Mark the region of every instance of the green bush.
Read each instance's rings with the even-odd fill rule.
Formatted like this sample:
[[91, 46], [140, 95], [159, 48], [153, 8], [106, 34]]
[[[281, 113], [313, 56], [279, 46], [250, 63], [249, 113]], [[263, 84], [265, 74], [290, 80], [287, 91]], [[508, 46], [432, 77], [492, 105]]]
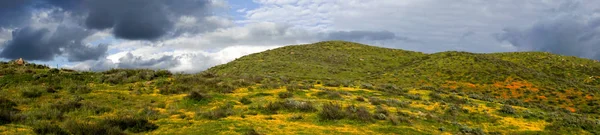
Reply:
[[282, 99], [290, 98], [293, 97], [293, 93], [289, 92], [280, 92], [279, 94], [278, 92], [278, 97]]
[[361, 121], [366, 122], [372, 122], [372, 117], [373, 117], [371, 113], [370, 113], [366, 107], [362, 106], [357, 107], [357, 106], [352, 105], [346, 107], [345, 110], [349, 118], [352, 119]]
[[390, 99], [386, 100], [385, 104], [387, 104], [389, 106], [399, 107], [406, 108], [410, 106], [411, 102], [409, 101], [401, 101], [394, 99]]
[[0, 97], [0, 125], [5, 124], [12, 123], [10, 122], [16, 121], [18, 110], [13, 107], [15, 107], [18, 105], [14, 102], [10, 100]]
[[243, 97], [238, 101], [241, 103], [245, 105], [251, 104], [252, 102], [249, 98], [245, 97]]
[[378, 105], [385, 104], [385, 101], [380, 99], [376, 97], [370, 97], [368, 98], [370, 103], [373, 105]]
[[203, 117], [214, 120], [227, 117], [232, 115], [234, 114], [233, 109], [233, 104], [228, 103], [220, 107], [210, 111], [203, 113]]
[[327, 103], [322, 106], [322, 110], [318, 113], [319, 118], [323, 120], [338, 120], [342, 119], [346, 117], [345, 113], [344, 113], [340, 104], [331, 103]]
[[259, 133], [254, 129], [251, 129], [247, 131], [243, 134], [246, 135], [263, 135]]
[[327, 81], [322, 85], [326, 86], [331, 87], [340, 87], [342, 84], [340, 82], [332, 80], [328, 81]]
[[503, 105], [498, 111], [505, 114], [516, 114], [516, 110], [510, 105]]
[[188, 99], [196, 101], [202, 101], [210, 99], [210, 96], [204, 93], [202, 93], [198, 91], [193, 91], [189, 93], [186, 97]]
[[107, 124], [100, 124], [88, 122], [78, 122], [74, 120], [69, 120], [65, 122], [64, 122], [63, 126], [65, 130], [72, 134], [77, 135], [124, 135], [124, 133], [117, 127], [112, 126]]
[[370, 83], [361, 83], [361, 84], [360, 88], [365, 89], [374, 90], [375, 89], [374, 85], [373, 85]]
[[299, 101], [292, 99], [287, 99], [283, 101], [271, 102], [265, 106], [265, 109], [269, 111], [269, 113], [275, 113], [280, 110], [296, 111], [305, 112], [313, 112], [317, 110], [312, 103], [309, 102]]
[[389, 115], [389, 111], [383, 107], [381, 106], [377, 106], [376, 109], [375, 114], [383, 114], [387, 116]]
[[69, 133], [65, 130], [63, 129], [59, 126], [55, 124], [53, 124], [46, 122], [38, 122], [37, 124], [33, 126], [33, 130], [36, 134], [45, 135], [49, 134], [56, 135], [69, 135]]
[[422, 100], [421, 95], [417, 94], [404, 94], [404, 98], [405, 97], [409, 99], [416, 100], [421, 100], [421, 98]]
[[159, 93], [164, 95], [177, 94], [181, 94], [187, 92], [188, 92], [192, 89], [191, 86], [179, 84], [177, 85], [173, 85], [175, 86], [170, 85], [166, 85], [160, 88], [159, 89]]
[[439, 92], [433, 91], [430, 93], [429, 92], [429, 96], [431, 100], [438, 101], [442, 101], [444, 99]]
[[600, 120], [592, 118], [588, 118], [583, 116], [578, 116], [570, 114], [563, 113], [559, 113], [559, 114], [550, 117], [549, 121], [553, 122], [544, 128], [547, 130], [557, 131], [560, 130], [566, 130], [573, 129], [577, 130], [582, 129], [589, 132], [593, 134], [600, 134]]
[[459, 131], [464, 134], [479, 135], [485, 135], [485, 133], [482, 129], [478, 128], [472, 128], [465, 126], [463, 126], [459, 128]]
[[49, 73], [54, 74], [56, 74], [60, 72], [60, 70], [55, 68], [52, 69], [51, 70], [50, 68]]
[[28, 98], [36, 98], [42, 96], [44, 92], [41, 88], [35, 87], [26, 87], [21, 89], [21, 96]]
[[338, 99], [342, 98], [341, 94], [339, 92], [330, 90], [323, 90], [325, 91], [320, 91], [316, 93], [316, 96], [323, 98], [332, 99]]
[[366, 100], [362, 97], [358, 97], [354, 100], [361, 102], [364, 102]]
[[412, 124], [412, 120], [408, 117], [404, 116], [399, 116], [391, 115], [389, 116], [388, 117], [388, 118], [391, 124], [392, 122], [392, 125], [398, 125], [403, 123], [406, 124]]
[[402, 90], [394, 84], [381, 84], [383, 85], [380, 85], [375, 89], [378, 90], [386, 92], [402, 92]]
[[155, 130], [156, 128], [157, 130], [158, 126], [154, 124], [149, 122], [146, 118], [137, 117], [125, 116], [122, 116], [118, 117], [112, 117], [105, 119], [98, 124], [103, 125], [120, 128], [118, 129], [122, 130], [137, 133]]
[[92, 92], [92, 89], [88, 86], [84, 84], [82, 85], [76, 85], [69, 88], [68, 91], [73, 94], [86, 94]]
[[60, 101], [56, 103], [51, 104], [50, 107], [50, 108], [58, 110], [61, 112], [68, 112], [73, 111], [81, 107], [83, 105], [79, 102], [84, 99], [77, 97], [76, 98], [65, 101]]

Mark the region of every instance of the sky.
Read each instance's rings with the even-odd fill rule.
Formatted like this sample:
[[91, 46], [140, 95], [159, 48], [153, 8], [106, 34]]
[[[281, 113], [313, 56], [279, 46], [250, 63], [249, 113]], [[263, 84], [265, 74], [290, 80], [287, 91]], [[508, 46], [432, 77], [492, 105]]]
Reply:
[[53, 67], [100, 71], [116, 68], [165, 69], [175, 72], [196, 73], [216, 65], [223, 64], [245, 55], [288, 45], [305, 44], [330, 40], [343, 40], [384, 47], [431, 53], [446, 51], [466, 51], [480, 53], [524, 51], [541, 51], [600, 60], [600, 5], [600, 1], [596, 0], [0, 0], [0, 59], [5, 61], [20, 58]]

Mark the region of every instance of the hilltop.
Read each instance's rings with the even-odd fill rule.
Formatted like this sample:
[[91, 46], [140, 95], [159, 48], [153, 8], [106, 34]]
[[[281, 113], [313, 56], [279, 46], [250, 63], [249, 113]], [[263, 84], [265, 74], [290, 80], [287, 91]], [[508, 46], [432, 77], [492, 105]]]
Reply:
[[42, 65], [28, 64], [0, 63], [0, 134], [236, 134], [600, 134], [600, 101], [598, 96], [600, 87], [600, 63], [593, 60], [540, 52], [518, 52], [485, 54], [453, 51], [429, 54], [403, 50], [378, 47], [343, 41], [328, 41], [311, 44], [287, 46], [245, 56], [226, 64], [216, 66], [198, 74], [173, 74], [167, 71], [115, 69], [103, 72], [81, 72], [63, 69], [53, 69]]

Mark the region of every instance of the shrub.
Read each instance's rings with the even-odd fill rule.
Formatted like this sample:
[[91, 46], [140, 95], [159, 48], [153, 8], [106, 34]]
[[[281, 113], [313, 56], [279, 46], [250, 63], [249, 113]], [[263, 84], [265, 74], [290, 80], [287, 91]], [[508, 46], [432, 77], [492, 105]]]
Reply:
[[280, 92], [279, 94], [278, 92], [278, 97], [282, 99], [289, 98], [293, 97], [293, 93], [289, 92]]
[[342, 108], [340, 104], [330, 103], [326, 104], [323, 104], [321, 112], [317, 115], [323, 120], [339, 120], [344, 118], [345, 116], [346, 118], [344, 111], [343, 113]]
[[44, 91], [37, 87], [24, 87], [26, 88], [21, 89], [21, 96], [28, 98], [36, 98], [42, 96], [43, 92]]
[[69, 135], [69, 133], [60, 127], [58, 125], [45, 122], [38, 122], [37, 124], [33, 126], [33, 130], [36, 134], [47, 135], [45, 134], [60, 135]]
[[179, 84], [174, 86], [166, 85], [164, 86], [159, 89], [159, 93], [164, 95], [175, 94], [179, 94], [190, 91], [191, 89], [191, 87], [187, 85], [183, 85]]
[[346, 107], [345, 110], [349, 118], [356, 120], [359, 120], [365, 122], [371, 122], [372, 120], [372, 115], [368, 110], [366, 107], [362, 106], [357, 107], [353, 105]]
[[8, 99], [1, 97], [0, 98], [0, 109], [3, 110], [12, 110], [15, 108], [12, 108], [18, 105], [14, 102]]
[[120, 117], [114, 117], [105, 119], [99, 123], [102, 125], [105, 125], [118, 128], [121, 130], [126, 130], [135, 133], [150, 131], [154, 130], [158, 128], [158, 126], [154, 124], [149, 122], [147, 119], [139, 117], [124, 116]]
[[166, 70], [159, 70], [157, 71], [153, 74], [157, 77], [168, 77], [172, 76], [172, 73], [170, 71]]
[[480, 135], [485, 135], [484, 131], [482, 129], [478, 128], [472, 128], [465, 126], [463, 126], [459, 128], [459, 131], [464, 134]]
[[554, 116], [550, 117], [550, 120], [553, 121], [550, 125], [546, 126], [546, 130], [554, 130], [575, 129], [577, 130], [582, 129], [592, 133], [593, 134], [600, 134], [600, 120], [595, 119], [591, 118], [587, 118], [583, 116], [577, 116], [569, 114], [561, 113], [559, 113]]
[[247, 131], [243, 134], [246, 135], [263, 135], [259, 133], [254, 129], [251, 129]]
[[245, 97], [243, 97], [238, 101], [241, 103], [245, 105], [251, 104], [252, 102], [249, 98]]
[[375, 97], [369, 97], [369, 102], [373, 105], [378, 105], [385, 104], [385, 101]]
[[401, 101], [394, 99], [388, 99], [385, 103], [389, 106], [400, 107], [405, 108], [409, 107], [411, 103], [409, 102], [411, 101]]
[[289, 84], [291, 85], [287, 85], [286, 88], [287, 91], [291, 92], [299, 90], [311, 90], [309, 89], [314, 88], [314, 86], [310, 84], [303, 85], [293, 84]]
[[366, 100], [362, 97], [358, 97], [354, 100], [361, 102], [364, 102]]
[[210, 119], [214, 120], [227, 117], [234, 114], [233, 109], [233, 104], [227, 103], [225, 105], [215, 109], [207, 112], [203, 114], [204, 117]]
[[221, 93], [233, 93], [235, 91], [236, 87], [235, 87], [231, 84], [220, 84], [222, 85], [217, 85], [216, 90]]
[[516, 112], [516, 111], [512, 106], [508, 105], [504, 105], [500, 108], [499, 112], [506, 114], [515, 114]]
[[64, 117], [64, 112], [61, 111], [57, 109], [49, 108], [45, 108], [41, 109], [37, 109], [33, 111], [28, 111], [21, 114], [28, 119], [43, 120], [62, 120]]
[[380, 120], [386, 120], [387, 119], [387, 115], [381, 113], [377, 113], [373, 116], [377, 119]]
[[64, 129], [68, 131], [70, 133], [76, 135], [124, 135], [124, 134], [118, 127], [114, 127], [106, 124], [99, 124], [87, 122], [78, 122], [74, 120], [67, 120], [63, 125]]
[[341, 83], [337, 81], [331, 80], [330, 81], [326, 81], [323, 85], [325, 86], [332, 87], [340, 87], [341, 85]]
[[60, 86], [49, 86], [47, 87], [46, 88], [46, 92], [51, 93], [55, 93], [59, 90], [63, 88]]
[[89, 86], [85, 85], [78, 85], [70, 87], [68, 91], [73, 94], [86, 94], [91, 92], [92, 90]]
[[275, 113], [279, 110], [286, 109], [284, 110], [292, 111], [309, 112], [313, 112], [317, 110], [312, 103], [309, 102], [299, 101], [291, 99], [287, 99], [284, 101], [272, 102], [266, 105], [268, 106], [264, 107], [271, 113]]
[[446, 110], [446, 114], [453, 116], [457, 116], [461, 113], [467, 111], [465, 110], [464, 110], [460, 104], [453, 104]]
[[53, 68], [54, 69], [50, 69], [49, 72], [49, 73], [54, 74], [58, 73], [61, 71], [59, 69]]
[[383, 107], [381, 106], [377, 106], [376, 109], [375, 113], [378, 114], [383, 114], [387, 116], [389, 115], [389, 111]]
[[383, 85], [379, 85], [376, 89], [381, 91], [388, 92], [400, 92], [401, 90], [400, 88], [393, 84], [381, 84]]
[[430, 93], [429, 94], [430, 99], [436, 101], [445, 99], [437, 92], [434, 91]]
[[387, 118], [391, 121], [389, 122], [393, 124], [391, 125], [398, 125], [402, 123], [409, 124], [413, 123], [412, 122], [410, 119], [410, 118], [403, 116], [397, 116], [391, 115]]
[[210, 97], [210, 96], [204, 93], [202, 93], [198, 91], [193, 91], [189, 93], [186, 97], [186, 98], [191, 100], [198, 101], [208, 100]]
[[16, 116], [18, 112], [18, 110], [13, 107], [15, 107], [18, 105], [14, 102], [10, 100], [0, 97], [0, 125], [10, 123], [16, 120]]
[[461, 98], [457, 96], [453, 95], [452, 95], [448, 96], [449, 97], [443, 99], [443, 101], [450, 103], [461, 104], [465, 104], [469, 103], [469, 100], [465, 98]]
[[422, 100], [421, 95], [417, 94], [404, 94], [404, 98], [405, 97], [409, 99], [416, 100], [421, 100], [421, 98]]
[[365, 89], [374, 90], [375, 88], [372, 84], [368, 83], [361, 83], [361, 84], [360, 88]]
[[81, 107], [83, 105], [79, 102], [83, 99], [79, 97], [76, 97], [76, 98], [68, 100], [69, 101], [60, 101], [56, 103], [50, 105], [50, 108], [55, 109], [59, 111], [64, 113], [65, 112], [69, 112], [77, 109]]
[[341, 94], [338, 92], [337, 91], [325, 90], [326, 91], [321, 91], [316, 93], [316, 96], [329, 99], [339, 99], [341, 98]]

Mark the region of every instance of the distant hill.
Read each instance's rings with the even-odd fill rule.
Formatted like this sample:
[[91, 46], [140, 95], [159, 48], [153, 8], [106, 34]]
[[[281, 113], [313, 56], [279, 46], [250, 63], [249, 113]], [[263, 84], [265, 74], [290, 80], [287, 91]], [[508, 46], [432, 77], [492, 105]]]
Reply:
[[[341, 41], [328, 41], [311, 44], [288, 46], [245, 56], [229, 63], [211, 68], [207, 71], [219, 74], [255, 74], [294, 78], [341, 81], [355, 81], [379, 84], [391, 83], [406, 88], [418, 88], [428, 86], [449, 89], [458, 93], [484, 95], [503, 100], [510, 100], [522, 105], [530, 103], [537, 106], [558, 106], [562, 108], [587, 113], [600, 113], [600, 106], [596, 105], [600, 98], [600, 62], [593, 60], [569, 56], [565, 56], [541, 52], [516, 52], [483, 54], [453, 51], [428, 54], [417, 52], [371, 46], [357, 43]], [[585, 105], [592, 101], [592, 106]]]

